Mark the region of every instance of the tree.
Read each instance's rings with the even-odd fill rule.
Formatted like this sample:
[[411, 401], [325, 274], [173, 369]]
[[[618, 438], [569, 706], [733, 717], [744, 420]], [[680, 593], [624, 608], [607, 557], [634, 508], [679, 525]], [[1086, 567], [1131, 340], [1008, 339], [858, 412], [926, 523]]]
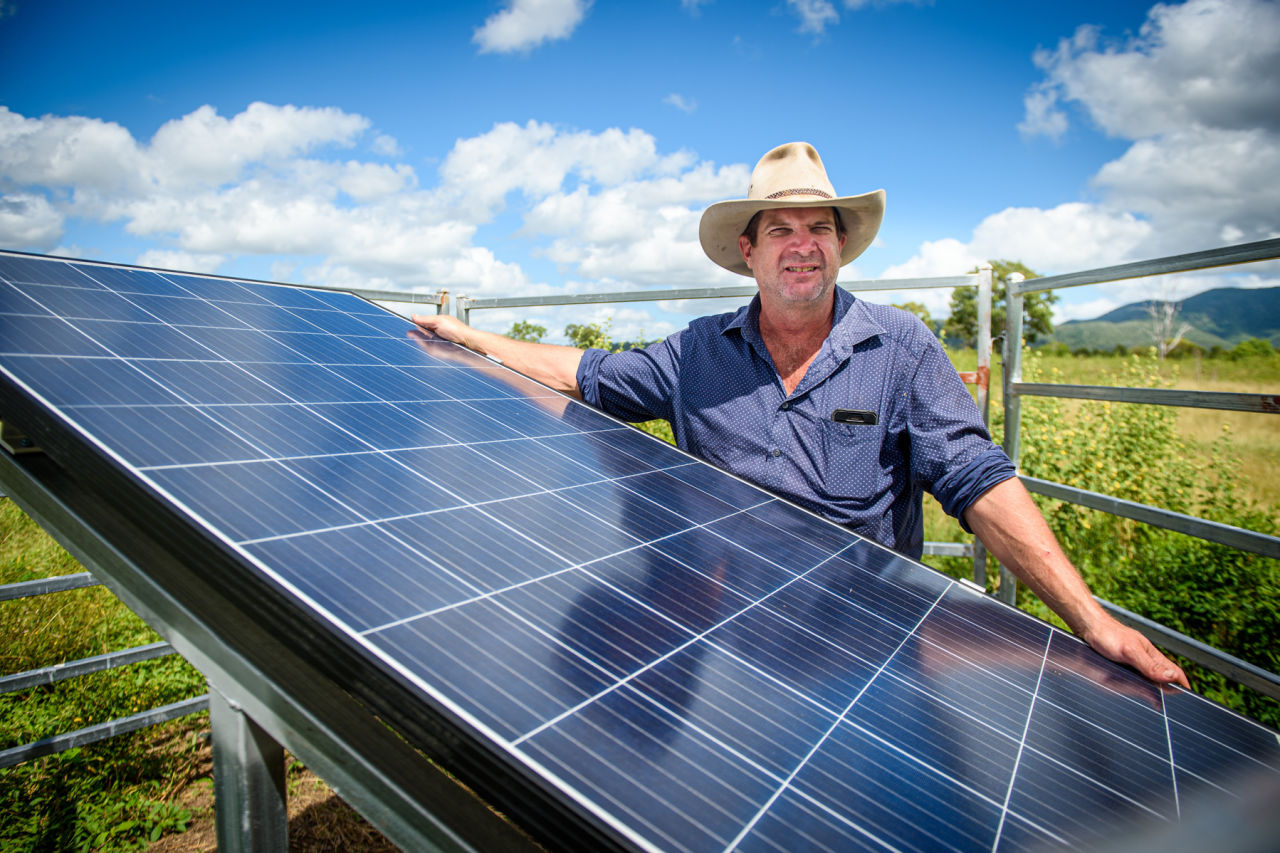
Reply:
[[579, 324], [570, 324], [565, 328], [564, 333], [576, 347], [584, 349], [591, 348], [610, 349], [611, 341], [609, 334], [611, 320], [606, 320], [603, 324], [599, 323]]
[[517, 321], [508, 332], [507, 336], [517, 340], [531, 342], [541, 342], [547, 333], [547, 329], [541, 325], [537, 325], [529, 321]]
[[1181, 309], [1181, 302], [1167, 299], [1149, 301], [1144, 308], [1151, 320], [1150, 333], [1157, 350], [1160, 359], [1166, 358], [1170, 351], [1178, 346], [1186, 332], [1191, 330], [1191, 325], [1185, 322], [1178, 324], [1176, 331], [1174, 327]]
[[[977, 342], [978, 320], [976, 287], [958, 287], [953, 292], [950, 304], [950, 314], [943, 330], [945, 335], [960, 338], [966, 346], [975, 347]], [[1012, 273], [1021, 273], [1026, 280], [1040, 276], [1018, 261], [992, 260], [993, 280], [991, 334], [993, 339], [1006, 332], [1007, 280]], [[1029, 345], [1052, 333], [1052, 305], [1058, 301], [1058, 295], [1048, 291], [1024, 294], [1023, 301], [1024, 312], [1023, 335]], [[976, 268], [969, 273], [978, 272]]]

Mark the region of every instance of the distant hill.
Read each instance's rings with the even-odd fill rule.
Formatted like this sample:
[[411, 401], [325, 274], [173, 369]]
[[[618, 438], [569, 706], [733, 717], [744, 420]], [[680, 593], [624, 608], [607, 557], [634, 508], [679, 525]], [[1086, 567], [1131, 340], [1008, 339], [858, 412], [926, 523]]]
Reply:
[[[1280, 287], [1258, 289], [1220, 288], [1198, 294], [1183, 301], [1178, 323], [1188, 323], [1193, 328], [1183, 337], [1205, 348], [1217, 346], [1227, 349], [1248, 338], [1262, 338], [1280, 347]], [[1145, 301], [1129, 304], [1089, 321], [1068, 321], [1057, 326], [1047, 342], [1062, 342], [1072, 349], [1113, 349], [1117, 344], [1130, 347], [1151, 345], [1150, 322]]]

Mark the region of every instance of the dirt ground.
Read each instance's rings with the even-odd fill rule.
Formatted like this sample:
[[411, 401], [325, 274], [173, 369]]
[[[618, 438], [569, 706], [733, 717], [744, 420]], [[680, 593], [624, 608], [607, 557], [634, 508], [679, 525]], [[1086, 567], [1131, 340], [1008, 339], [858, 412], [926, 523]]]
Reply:
[[[287, 756], [287, 805], [289, 820], [289, 850], [298, 853], [328, 853], [332, 851], [358, 851], [362, 853], [397, 853], [398, 849], [331, 790], [325, 783], [309, 770]], [[150, 853], [210, 853], [217, 850], [217, 844], [213, 800], [211, 749], [206, 742], [200, 757], [199, 773], [175, 797], [176, 801], [190, 810], [193, 816], [185, 832], [167, 835], [145, 849]]]

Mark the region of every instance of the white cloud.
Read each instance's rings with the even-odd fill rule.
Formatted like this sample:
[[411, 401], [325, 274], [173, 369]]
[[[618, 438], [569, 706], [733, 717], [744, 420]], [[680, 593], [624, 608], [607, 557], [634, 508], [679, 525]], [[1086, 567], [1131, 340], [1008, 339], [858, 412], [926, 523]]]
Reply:
[[64, 218], [42, 194], [20, 193], [0, 194], [0, 246], [29, 248], [47, 251], [56, 245], [63, 235]]
[[386, 157], [394, 158], [402, 156], [402, 150], [397, 140], [389, 135], [384, 134], [380, 134], [375, 137], [369, 148], [376, 154]]
[[590, 0], [510, 0], [506, 7], [488, 18], [474, 33], [473, 42], [479, 45], [481, 53], [491, 52], [504, 53], [530, 50], [547, 41], [567, 38], [582, 21], [591, 4]]
[[1133, 140], [1196, 126], [1225, 129], [1280, 128], [1280, 6], [1270, 0], [1190, 0], [1182, 5], [1155, 4], [1138, 34], [1122, 42], [1106, 42], [1096, 27], [1084, 26], [1052, 50], [1038, 50], [1034, 62], [1046, 72], [1046, 89], [1064, 101], [1075, 101], [1105, 133]]
[[202, 254], [187, 252], [155, 249], [143, 252], [136, 261], [138, 265], [162, 269], [193, 272], [214, 273], [225, 260], [224, 256], [216, 254]]
[[1064, 111], [1059, 107], [1057, 94], [1051, 87], [1040, 84], [1024, 97], [1025, 118], [1018, 126], [1019, 132], [1028, 137], [1042, 135], [1058, 140], [1064, 135], [1068, 127], [1068, 119]]
[[1009, 208], [987, 217], [975, 228], [971, 240], [967, 243], [951, 238], [923, 243], [916, 255], [904, 263], [889, 267], [884, 274], [885, 278], [952, 275], [965, 273], [984, 260], [999, 259], [1020, 261], [1040, 273], [1052, 273], [1110, 265], [1129, 259], [1134, 251], [1150, 235], [1151, 225], [1127, 213], [1114, 211], [1096, 205], [1074, 202], [1046, 210], [1035, 208]]
[[1280, 227], [1280, 197], [1274, 190], [1274, 176], [1280, 173], [1280, 4], [1267, 0], [1190, 0], [1180, 5], [1155, 4], [1138, 33], [1122, 41], [1106, 41], [1097, 27], [1083, 26], [1051, 50], [1039, 50], [1033, 59], [1046, 75], [1026, 96], [1026, 115], [1019, 130], [1061, 138], [1069, 128], [1068, 105], [1074, 104], [1104, 133], [1133, 141], [1121, 157], [1103, 166], [1093, 180], [1108, 208], [1127, 211], [1151, 221], [1151, 236], [1139, 246], [1142, 254], [1157, 255], [1210, 247], [1226, 239], [1249, 241], [1270, 238]]
[[787, 4], [800, 20], [799, 32], [817, 35], [824, 34], [827, 24], [837, 24], [839, 20], [839, 15], [829, 0], [787, 0]]
[[[1047, 75], [1027, 92], [1021, 133], [1061, 139], [1069, 129], [1068, 106], [1075, 104], [1103, 132], [1132, 140], [1129, 150], [1100, 169], [1091, 182], [1102, 194], [1096, 203], [1071, 202], [1050, 209], [1010, 208], [983, 219], [967, 242], [953, 239], [925, 242], [910, 260], [886, 270], [886, 277], [956, 274], [992, 257], [1019, 261], [1044, 274], [1085, 269], [1275, 236], [1280, 229], [1280, 200], [1273, 177], [1280, 172], [1280, 5], [1264, 0], [1191, 0], [1181, 5], [1156, 4], [1138, 34], [1122, 42], [1106, 42], [1098, 29], [1086, 25], [1052, 49], [1037, 51], [1035, 62]], [[1061, 319], [1089, 317], [1145, 296], [1150, 280], [1093, 288], [1090, 300], [1060, 307]], [[1222, 277], [1186, 278], [1188, 288], [1221, 287]]]
[[697, 108], [697, 102], [692, 99], [688, 99], [677, 93], [672, 93], [663, 98], [663, 103], [670, 105], [683, 112], [688, 113], [694, 112]]
[[[837, 25], [840, 21], [840, 16], [831, 0], [786, 0], [787, 5], [800, 20], [799, 32], [822, 36], [825, 32], [828, 25]], [[856, 11], [869, 7], [881, 8], [904, 3], [917, 6], [931, 4], [932, 0], [844, 0], [843, 5], [846, 9]]]
[[115, 223], [134, 237], [159, 244], [142, 255], [141, 263], [209, 271], [235, 258], [258, 255], [271, 274], [319, 283], [509, 295], [549, 292], [551, 286], [532, 280], [516, 258], [500, 255], [507, 245], [557, 263], [568, 276], [615, 282], [617, 289], [714, 281], [726, 277], [702, 255], [697, 239], [698, 215], [707, 202], [742, 195], [750, 176], [745, 164], [716, 167], [686, 151], [660, 152], [654, 137], [639, 130], [578, 131], [535, 122], [498, 124], [485, 133], [456, 141], [434, 176], [420, 176], [408, 165], [352, 158], [351, 151], [372, 125], [366, 118], [336, 110], [256, 105], [225, 119], [207, 106], [168, 123], [150, 140], [137, 140], [121, 125], [83, 117], [30, 118], [0, 110], [0, 237], [7, 245], [44, 251], [62, 239], [71, 222]]

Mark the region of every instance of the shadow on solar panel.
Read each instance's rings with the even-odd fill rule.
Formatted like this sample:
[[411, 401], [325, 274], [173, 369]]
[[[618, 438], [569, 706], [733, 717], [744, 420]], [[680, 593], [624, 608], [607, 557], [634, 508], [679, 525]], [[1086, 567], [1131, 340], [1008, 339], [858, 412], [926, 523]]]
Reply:
[[[351, 295], [12, 255], [0, 259], [2, 417], [22, 426], [45, 451], [68, 495], [87, 493], [132, 519], [163, 553], [152, 581], [195, 612], [211, 608], [186, 588], [197, 581], [238, 618], [269, 634], [552, 847], [676, 850], [1018, 850], [1139, 847], [1156, 839], [1242, 841], [1252, 825], [1274, 830], [1280, 755], [1276, 734], [1181, 689], [1161, 689], [1097, 656], [1072, 637], [769, 495], [590, 409], [449, 344], [415, 339], [410, 324]], [[230, 633], [219, 642], [255, 661]]]

